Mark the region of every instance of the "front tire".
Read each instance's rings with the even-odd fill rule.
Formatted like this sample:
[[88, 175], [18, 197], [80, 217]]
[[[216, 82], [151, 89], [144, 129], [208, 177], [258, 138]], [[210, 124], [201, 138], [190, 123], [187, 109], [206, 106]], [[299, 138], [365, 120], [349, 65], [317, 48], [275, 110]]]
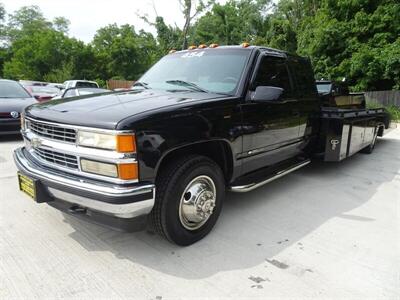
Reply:
[[206, 157], [197, 155], [189, 155], [172, 161], [162, 169], [160, 174], [157, 178], [156, 185], [157, 186], [155, 204], [151, 214], [151, 219], [156, 231], [170, 241], [179, 245], [184, 246], [191, 245], [206, 236], [213, 228], [220, 214], [225, 195], [225, 186], [223, 173], [218, 165], [213, 161]]

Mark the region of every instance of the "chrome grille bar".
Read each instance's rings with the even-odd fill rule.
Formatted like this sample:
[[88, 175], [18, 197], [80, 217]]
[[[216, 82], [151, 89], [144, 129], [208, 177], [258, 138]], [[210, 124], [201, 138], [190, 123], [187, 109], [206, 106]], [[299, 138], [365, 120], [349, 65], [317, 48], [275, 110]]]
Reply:
[[79, 169], [78, 162], [78, 158], [75, 156], [49, 150], [41, 148], [35, 148], [34, 150], [34, 154], [35, 154], [42, 159], [48, 162], [59, 165], [65, 167], [77, 170]]
[[27, 120], [27, 125], [31, 131], [40, 136], [54, 140], [62, 141], [71, 143], [75, 143], [76, 141], [76, 131], [73, 129], [69, 128], [65, 128], [61, 126], [52, 125], [36, 122], [33, 120], [29, 120], [28, 122]]

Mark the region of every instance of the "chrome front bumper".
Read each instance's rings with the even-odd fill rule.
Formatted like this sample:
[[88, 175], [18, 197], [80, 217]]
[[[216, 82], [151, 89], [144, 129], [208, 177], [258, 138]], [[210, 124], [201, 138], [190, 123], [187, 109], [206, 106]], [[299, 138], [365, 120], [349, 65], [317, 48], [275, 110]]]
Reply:
[[20, 172], [32, 178], [39, 179], [45, 187], [52, 198], [58, 199], [84, 208], [121, 218], [132, 218], [148, 214], [152, 209], [154, 205], [155, 191], [155, 186], [152, 184], [117, 185], [85, 179], [81, 177], [46, 168], [34, 162], [23, 147], [14, 151], [14, 160], [16, 165]]

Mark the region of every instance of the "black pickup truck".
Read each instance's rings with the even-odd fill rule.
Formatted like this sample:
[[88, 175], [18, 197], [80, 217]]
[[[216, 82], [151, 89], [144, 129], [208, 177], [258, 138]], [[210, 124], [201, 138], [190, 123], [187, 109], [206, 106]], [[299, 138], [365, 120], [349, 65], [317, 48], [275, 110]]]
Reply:
[[226, 191], [247, 192], [307, 165], [312, 157], [321, 157], [326, 161], [339, 161], [360, 151], [371, 153], [377, 139], [389, 125], [387, 114], [383, 109], [345, 109], [321, 106], [309, 60], [273, 49], [246, 45], [213, 47], [173, 52], [165, 56], [135, 83], [131, 91], [85, 96], [53, 101], [28, 107], [25, 111], [21, 127], [26, 146], [15, 151], [14, 158], [19, 171], [19, 188], [40, 203], [46, 202], [58, 208], [101, 223], [122, 225], [125, 219], [138, 224], [148, 221], [157, 232], [176, 244], [189, 245], [199, 240], [209, 233], [215, 224], [221, 211]]

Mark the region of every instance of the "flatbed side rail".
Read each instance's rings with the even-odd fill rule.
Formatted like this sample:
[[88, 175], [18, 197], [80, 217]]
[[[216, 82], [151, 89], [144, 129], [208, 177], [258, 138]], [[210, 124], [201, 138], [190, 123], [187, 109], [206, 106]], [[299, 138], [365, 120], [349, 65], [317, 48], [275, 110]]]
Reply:
[[382, 116], [387, 114], [386, 110], [384, 108], [364, 109], [355, 110], [347, 109], [330, 109], [322, 108], [321, 111], [321, 118], [335, 118], [333, 119], [342, 118], [351, 118], [358, 117], [373, 116], [382, 115]]

